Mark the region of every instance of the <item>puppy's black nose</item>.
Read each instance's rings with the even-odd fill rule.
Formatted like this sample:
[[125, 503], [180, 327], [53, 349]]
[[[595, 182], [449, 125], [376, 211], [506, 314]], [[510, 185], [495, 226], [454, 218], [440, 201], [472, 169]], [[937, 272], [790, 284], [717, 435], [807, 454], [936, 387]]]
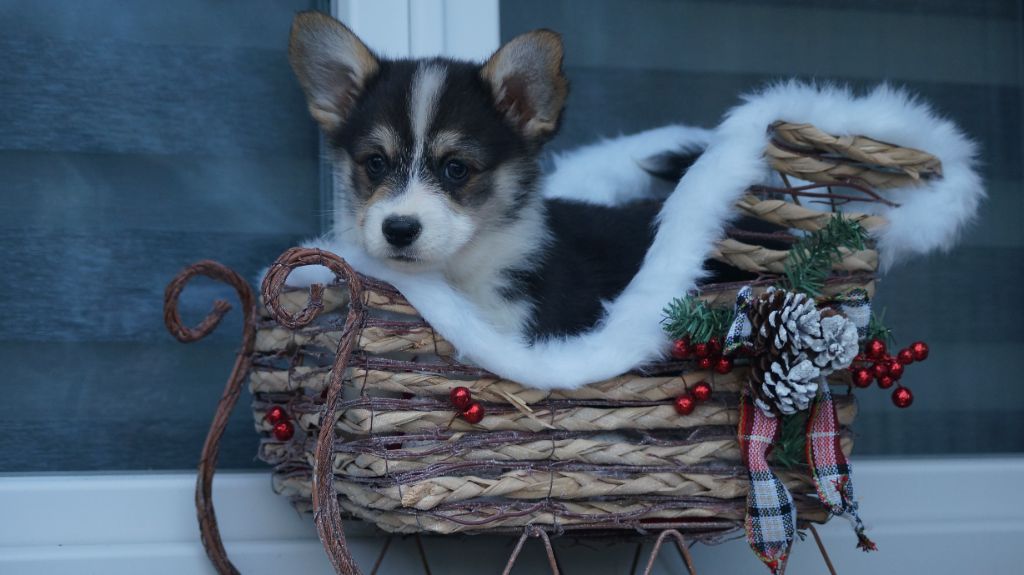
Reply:
[[417, 218], [406, 216], [390, 216], [384, 220], [382, 227], [383, 233], [387, 241], [392, 245], [398, 247], [405, 247], [409, 245], [417, 238], [421, 231], [422, 227]]

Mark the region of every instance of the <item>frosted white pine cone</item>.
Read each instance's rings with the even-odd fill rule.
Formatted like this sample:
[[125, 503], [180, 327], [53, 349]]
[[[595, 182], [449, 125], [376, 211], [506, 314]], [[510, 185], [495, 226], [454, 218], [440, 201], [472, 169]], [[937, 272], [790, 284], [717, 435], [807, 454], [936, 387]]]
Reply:
[[769, 337], [769, 329], [774, 330], [773, 346], [777, 349], [784, 349], [788, 345], [797, 350], [805, 348], [813, 348], [821, 338], [821, 315], [813, 299], [802, 293], [795, 293], [789, 292], [786, 296], [781, 308], [770, 312], [765, 323], [760, 328], [762, 337]]
[[790, 414], [807, 409], [817, 393], [821, 371], [806, 355], [801, 354], [792, 360], [789, 356], [783, 356], [773, 361], [769, 369], [765, 371], [761, 389], [767, 399], [771, 400], [782, 414]]
[[820, 323], [822, 336], [818, 343], [812, 349], [818, 353], [814, 358], [814, 362], [822, 371], [822, 376], [849, 367], [853, 361], [859, 350], [857, 326], [853, 321], [841, 315], [836, 314], [822, 319]]

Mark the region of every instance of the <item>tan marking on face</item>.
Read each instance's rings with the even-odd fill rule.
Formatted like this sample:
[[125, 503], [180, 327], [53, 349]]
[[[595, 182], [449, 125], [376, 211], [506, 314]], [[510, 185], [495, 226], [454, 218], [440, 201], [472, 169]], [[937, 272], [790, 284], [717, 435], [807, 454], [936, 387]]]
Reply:
[[375, 203], [381, 201], [391, 195], [392, 195], [395, 190], [391, 186], [383, 185], [377, 188], [364, 203], [364, 209], [367, 209]]
[[360, 144], [359, 148], [361, 154], [369, 155], [379, 150], [391, 161], [398, 155], [400, 144], [397, 132], [389, 126], [385, 125], [379, 125], [373, 128]]
[[430, 144], [429, 152], [433, 158], [439, 161], [448, 158], [454, 158], [462, 161], [475, 170], [480, 170], [484, 168], [484, 156], [482, 150], [462, 133], [452, 130], [442, 130], [435, 135]]

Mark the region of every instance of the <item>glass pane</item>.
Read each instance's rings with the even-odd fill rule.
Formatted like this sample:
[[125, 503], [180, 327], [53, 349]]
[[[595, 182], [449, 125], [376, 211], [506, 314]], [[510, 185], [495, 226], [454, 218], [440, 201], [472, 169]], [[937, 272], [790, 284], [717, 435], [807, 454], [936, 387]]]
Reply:
[[[184, 347], [163, 330], [161, 304], [164, 285], [182, 266], [202, 258], [216, 258], [251, 278], [285, 248], [319, 231], [321, 212], [318, 137], [286, 59], [287, 33], [295, 10], [323, 7], [311, 0], [124, 2], [116, 0], [7, 0], [0, 9], [0, 171], [3, 175], [0, 248], [8, 256], [0, 289], [4, 312], [0, 317], [0, 365], [4, 365], [5, 447], [0, 453], [0, 471], [194, 468], [211, 415], [231, 366], [240, 328], [236, 311], [211, 340]], [[257, 442], [248, 410], [240, 409], [228, 430], [221, 456], [225, 467], [253, 467]], [[200, 319], [215, 296], [234, 298], [209, 282], [187, 291], [184, 304], [189, 321]]]
[[857, 393], [862, 406], [857, 454], [920, 454], [1024, 451], [1024, 387], [1016, 384], [1015, 359], [1024, 352], [1024, 334], [1016, 291], [1024, 282], [1024, 229], [1018, 221], [1024, 212], [1022, 188], [1022, 9], [1019, 1], [817, 0], [646, 1], [522, 0], [501, 3], [501, 40], [543, 26], [564, 34], [566, 65], [572, 88], [562, 132], [551, 147], [558, 150], [603, 137], [677, 122], [713, 127], [740, 94], [779, 78], [834, 79], [860, 88], [886, 81], [904, 85], [923, 96], [980, 142], [984, 159], [982, 169], [990, 195], [976, 224], [950, 254], [937, 255], [899, 266], [881, 281], [876, 305], [902, 345], [922, 338], [932, 346], [931, 359], [908, 369], [903, 381], [915, 391], [915, 403], [909, 410], [896, 410], [887, 392], [876, 388]]

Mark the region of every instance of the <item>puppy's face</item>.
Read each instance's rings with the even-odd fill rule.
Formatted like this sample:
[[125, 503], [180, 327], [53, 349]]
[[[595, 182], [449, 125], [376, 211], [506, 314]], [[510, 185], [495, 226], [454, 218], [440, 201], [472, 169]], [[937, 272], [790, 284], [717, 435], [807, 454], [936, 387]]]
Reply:
[[568, 86], [561, 72], [561, 42], [553, 32], [537, 31], [515, 38], [496, 52], [484, 65], [446, 60], [390, 61], [376, 58], [355, 35], [336, 20], [318, 13], [301, 13], [293, 25], [290, 52], [292, 65], [307, 95], [311, 112], [329, 139], [334, 155], [335, 175], [345, 228], [335, 231], [357, 239], [370, 254], [400, 268], [436, 269], [452, 259], [484, 229], [513, 221], [532, 199], [537, 175], [536, 158], [542, 144], [555, 133]]

